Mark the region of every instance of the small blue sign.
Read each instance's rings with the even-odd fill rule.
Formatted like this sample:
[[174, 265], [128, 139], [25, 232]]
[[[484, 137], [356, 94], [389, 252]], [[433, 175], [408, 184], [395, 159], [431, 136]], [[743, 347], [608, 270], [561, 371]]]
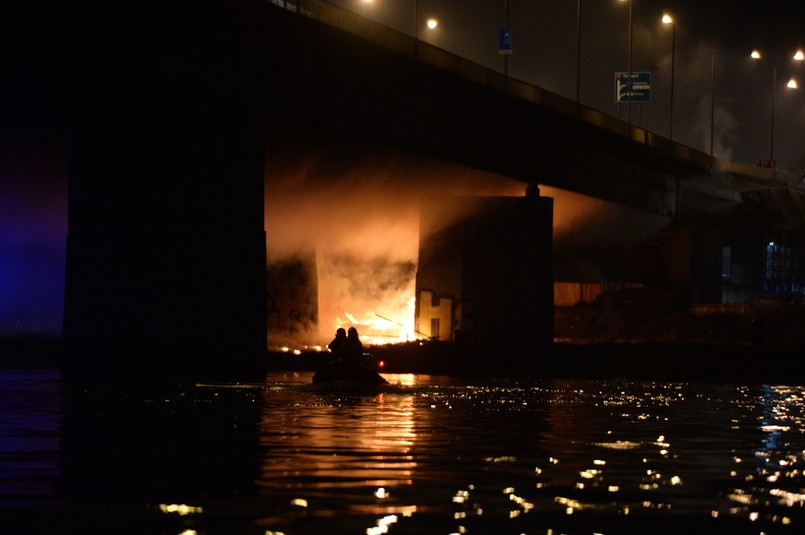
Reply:
[[500, 55], [507, 55], [512, 54], [512, 37], [511, 30], [505, 28], [499, 30], [498, 37], [498, 51]]
[[632, 72], [630, 81], [629, 72], [615, 72], [615, 102], [620, 103], [627, 102], [650, 102], [651, 98], [651, 72]]

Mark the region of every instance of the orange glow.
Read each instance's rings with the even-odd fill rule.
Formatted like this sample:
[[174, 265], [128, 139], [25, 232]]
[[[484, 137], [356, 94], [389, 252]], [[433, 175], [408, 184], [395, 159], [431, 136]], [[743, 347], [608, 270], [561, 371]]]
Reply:
[[[412, 294], [409, 298], [407, 290], [402, 290], [395, 296], [391, 296], [390, 302], [382, 304], [385, 314], [381, 314], [365, 308], [354, 314], [344, 311], [342, 316], [336, 318], [335, 325], [346, 329], [352, 326], [356, 327], [364, 345], [379, 345], [399, 343], [417, 340], [421, 338], [414, 330], [415, 299]], [[409, 290], [413, 295], [413, 287]]]
[[[413, 341], [423, 338], [415, 330], [415, 291], [420, 233], [432, 232], [440, 229], [420, 229], [420, 200], [448, 195], [524, 195], [526, 184], [494, 174], [394, 151], [384, 151], [355, 155], [322, 149], [297, 154], [290, 150], [279, 151], [266, 159], [265, 217], [267, 261], [271, 265], [298, 259], [315, 265], [315, 287], [309, 290], [315, 299], [316, 325], [308, 324], [295, 333], [278, 335], [269, 329], [269, 345], [325, 349], [337, 327], [356, 327], [363, 343], [368, 346]], [[445, 213], [440, 225], [449, 225], [467, 214]]]
[[[333, 164], [344, 155], [303, 155], [287, 161], [278, 156], [267, 161], [276, 167], [267, 167], [266, 198], [267, 257], [269, 264], [300, 258], [314, 266], [314, 287], [308, 290], [314, 296], [315, 316], [304, 328], [283, 337], [269, 329], [269, 348], [284, 346], [281, 351], [325, 351], [337, 328], [356, 327], [365, 347], [423, 340], [426, 334], [415, 332], [416, 278], [420, 235], [428, 236], [460, 221], [468, 215], [467, 211], [444, 212], [431, 228], [420, 228], [420, 203], [446, 195], [503, 196], [524, 196], [526, 184], [497, 175], [406, 154], [391, 152], [351, 159], [348, 166]], [[628, 242], [659, 231], [667, 225], [671, 216], [644, 214], [609, 202], [560, 189], [540, 185], [541, 196], [554, 198], [554, 251], [557, 274], [572, 267], [573, 275], [592, 280], [603, 280], [597, 258], [577, 255], [592, 245], [603, 246]]]

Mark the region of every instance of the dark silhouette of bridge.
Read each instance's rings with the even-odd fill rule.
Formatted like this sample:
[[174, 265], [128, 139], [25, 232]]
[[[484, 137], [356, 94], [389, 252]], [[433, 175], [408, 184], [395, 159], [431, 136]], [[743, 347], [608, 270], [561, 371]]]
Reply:
[[[424, 43], [322, 2], [234, 0], [207, 2], [127, 2], [75, 12], [76, 44], [72, 51], [71, 166], [69, 176], [69, 226], [65, 312], [65, 376], [80, 379], [245, 379], [262, 377], [266, 340], [263, 193], [265, 148], [283, 144], [309, 144], [324, 140], [369, 146], [394, 146], [500, 174], [528, 183], [560, 187], [650, 212], [673, 216], [699, 228], [730, 226], [734, 212], [746, 222], [747, 197], [754, 199], [752, 221], [764, 220], [764, 228], [787, 229], [802, 215], [791, 204], [791, 180], [774, 171], [722, 161]], [[698, 260], [708, 274], [703, 286], [719, 284], [709, 249]]]

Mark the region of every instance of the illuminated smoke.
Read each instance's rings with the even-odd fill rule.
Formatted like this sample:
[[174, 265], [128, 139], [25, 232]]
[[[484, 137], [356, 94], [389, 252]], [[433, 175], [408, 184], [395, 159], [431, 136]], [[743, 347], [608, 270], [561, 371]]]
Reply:
[[[337, 325], [357, 325], [363, 339], [376, 342], [404, 340], [414, 336], [413, 325], [415, 279], [419, 244], [419, 209], [421, 200], [441, 195], [523, 195], [525, 184], [489, 173], [431, 160], [424, 157], [387, 151], [369, 152], [330, 147], [310, 153], [278, 151], [268, 156], [266, 174], [266, 210], [267, 254], [269, 264], [315, 255], [318, 272], [319, 331], [299, 336], [316, 336], [317, 340], [298, 340], [299, 345], [329, 342]], [[448, 225], [462, 215], [445, 213], [439, 222]]]
[[[735, 99], [729, 95], [730, 87], [724, 87], [724, 82], [719, 77], [721, 64], [724, 60], [720, 56], [723, 52], [717, 51], [716, 64], [713, 64], [712, 45], [700, 44], [698, 46], [678, 49], [675, 61], [677, 72], [674, 80], [675, 90], [674, 104], [676, 125], [674, 129], [674, 140], [707, 153], [710, 151], [711, 129], [713, 137], [713, 153], [717, 158], [732, 159], [738, 127], [738, 123], [731, 109], [735, 108]], [[671, 55], [667, 53], [658, 64], [657, 71], [669, 78]], [[716, 74], [714, 95], [710, 79]], [[711, 113], [714, 119], [711, 126]]]
[[554, 223], [553, 228], [554, 250], [554, 279], [558, 281], [597, 282], [617, 281], [626, 282], [622, 277], [626, 276], [622, 266], [618, 265], [618, 250], [657, 233], [670, 223], [672, 217], [646, 213], [642, 211], [584, 195], [550, 187], [540, 186], [541, 194], [554, 199]]
[[[266, 205], [267, 248], [269, 264], [314, 257], [318, 271], [318, 330], [299, 334], [296, 345], [325, 344], [331, 339], [337, 325], [357, 325], [365, 342], [374, 343], [392, 342], [413, 338], [414, 295], [420, 231], [420, 204], [425, 201], [436, 201], [442, 195], [521, 196], [525, 191], [525, 184], [493, 174], [399, 152], [358, 152], [332, 148], [309, 153], [280, 152], [267, 158]], [[656, 233], [669, 223], [670, 217], [650, 214], [591, 197], [541, 185], [541, 195], [554, 198], [554, 247], [556, 280], [600, 281], [619, 276], [611, 264], [611, 251]], [[423, 235], [429, 235], [469, 214], [444, 212], [439, 219], [440, 228], [422, 229]]]

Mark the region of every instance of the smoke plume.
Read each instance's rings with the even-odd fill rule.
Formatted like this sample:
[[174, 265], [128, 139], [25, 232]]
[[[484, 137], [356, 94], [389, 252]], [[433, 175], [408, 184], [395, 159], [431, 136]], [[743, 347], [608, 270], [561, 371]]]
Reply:
[[[413, 335], [413, 302], [420, 233], [419, 209], [421, 200], [446, 195], [523, 195], [525, 184], [494, 174], [462, 167], [416, 155], [386, 150], [374, 151], [330, 146], [307, 152], [288, 150], [272, 152], [267, 159], [266, 180], [266, 208], [267, 254], [269, 265], [315, 255], [318, 281], [319, 333], [311, 333], [320, 344], [329, 341], [336, 326], [348, 324], [358, 326], [361, 333], [381, 340]], [[463, 214], [444, 213], [439, 223], [449, 225]]]

